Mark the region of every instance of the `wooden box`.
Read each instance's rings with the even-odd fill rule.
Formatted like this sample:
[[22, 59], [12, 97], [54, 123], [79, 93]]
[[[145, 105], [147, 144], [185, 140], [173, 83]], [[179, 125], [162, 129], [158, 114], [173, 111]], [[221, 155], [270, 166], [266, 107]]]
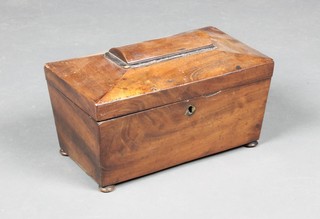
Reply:
[[120, 47], [110, 49], [107, 53], [74, 59], [49, 63], [44, 66], [62, 155], [68, 155], [89, 175], [99, 184], [101, 191], [108, 192], [113, 190], [115, 184], [158, 171], [183, 163], [243, 145], [255, 146], [259, 137], [274, 65], [273, 60], [213, 27], [204, 28], [168, 37]]

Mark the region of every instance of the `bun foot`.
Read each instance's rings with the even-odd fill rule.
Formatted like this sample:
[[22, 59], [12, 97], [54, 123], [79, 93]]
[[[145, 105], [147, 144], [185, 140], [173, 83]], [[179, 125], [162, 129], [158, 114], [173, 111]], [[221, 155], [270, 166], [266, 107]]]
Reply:
[[244, 146], [248, 148], [252, 148], [257, 146], [258, 145], [258, 141], [254, 141], [252, 142], [251, 142], [245, 145]]
[[108, 186], [104, 186], [106, 187], [99, 186], [100, 191], [104, 193], [108, 193], [114, 191], [115, 190], [115, 186], [114, 185], [110, 185]]
[[68, 156], [68, 155], [63, 149], [59, 149], [61, 150], [59, 151], [62, 156]]

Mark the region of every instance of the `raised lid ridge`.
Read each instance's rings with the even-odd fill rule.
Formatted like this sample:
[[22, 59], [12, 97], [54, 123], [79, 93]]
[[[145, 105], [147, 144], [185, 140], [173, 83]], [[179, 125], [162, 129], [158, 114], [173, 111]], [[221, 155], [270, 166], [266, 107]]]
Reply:
[[120, 47], [111, 48], [107, 54], [106, 52], [107, 57], [123, 67], [128, 66], [140, 65], [149, 62], [157, 62], [162, 60], [166, 60], [183, 56], [201, 52], [208, 50], [214, 49], [216, 47], [212, 44], [212, 40], [209, 34], [204, 31], [200, 29], [171, 36], [167, 37], [143, 42], [124, 46]]

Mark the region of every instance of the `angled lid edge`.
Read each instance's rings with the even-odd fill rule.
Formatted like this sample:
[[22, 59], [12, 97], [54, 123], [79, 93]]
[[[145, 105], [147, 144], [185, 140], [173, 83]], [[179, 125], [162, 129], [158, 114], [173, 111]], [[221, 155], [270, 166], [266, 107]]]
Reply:
[[[167, 104], [185, 98], [190, 98], [194, 95], [201, 95], [201, 92], [210, 92], [210, 85], [195, 92], [187, 92], [191, 84], [194, 88], [198, 82], [203, 82], [210, 79], [211, 83], [221, 83], [222, 79], [228, 80], [227, 86], [237, 85], [269, 78], [272, 76], [273, 60], [224, 33], [216, 28], [207, 27], [201, 29], [163, 38], [111, 49], [108, 52], [130, 67], [126, 68], [103, 54], [51, 63], [46, 64], [49, 74], [56, 75], [57, 80], [62, 80], [66, 88], [61, 92], [96, 120], [99, 121], [151, 108], [163, 104]], [[178, 91], [177, 94], [189, 93], [178, 97], [169, 90]], [[144, 97], [148, 98], [149, 103], [143, 103]], [[79, 96], [85, 101], [76, 101]]]

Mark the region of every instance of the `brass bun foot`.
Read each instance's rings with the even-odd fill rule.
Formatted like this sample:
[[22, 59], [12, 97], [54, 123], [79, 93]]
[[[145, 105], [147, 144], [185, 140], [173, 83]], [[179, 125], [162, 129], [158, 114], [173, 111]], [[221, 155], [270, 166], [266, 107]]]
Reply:
[[245, 145], [244, 146], [248, 148], [252, 148], [257, 146], [258, 145], [258, 141], [254, 141], [252, 142], [251, 142]]
[[68, 155], [63, 149], [59, 149], [61, 150], [59, 151], [62, 156], [68, 156]]
[[114, 191], [115, 190], [115, 186], [114, 185], [110, 185], [108, 186], [104, 186], [106, 187], [100, 186], [99, 187], [100, 191], [104, 193], [108, 193]]

